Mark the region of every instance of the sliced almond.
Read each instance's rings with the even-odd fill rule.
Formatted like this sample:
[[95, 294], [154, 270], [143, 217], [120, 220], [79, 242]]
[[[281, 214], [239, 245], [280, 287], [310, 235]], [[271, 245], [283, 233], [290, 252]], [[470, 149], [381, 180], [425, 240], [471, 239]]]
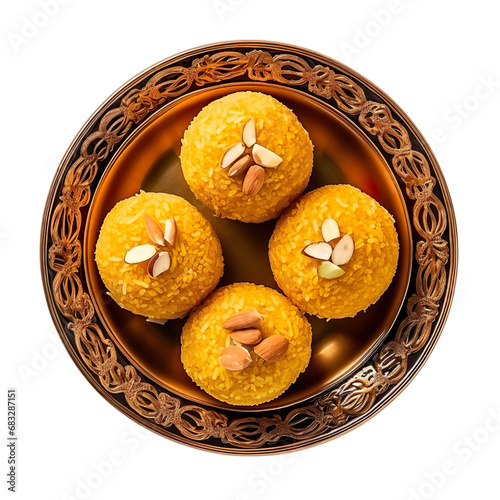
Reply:
[[280, 156], [268, 149], [258, 144], [255, 144], [252, 149], [252, 155], [255, 162], [259, 165], [266, 168], [275, 168], [280, 165], [283, 160]]
[[328, 279], [332, 279], [337, 278], [341, 276], [345, 273], [343, 269], [329, 261], [324, 261], [319, 264], [318, 269], [318, 275], [323, 278]]
[[147, 318], [146, 318], [146, 322], [152, 323], [160, 325], [163, 325], [169, 320], [167, 319]]
[[265, 172], [263, 168], [257, 165], [252, 165], [248, 170], [246, 174], [243, 182], [242, 191], [245, 195], [252, 196], [259, 192], [263, 185], [265, 178]]
[[229, 147], [222, 158], [221, 163], [221, 168], [226, 168], [232, 164], [236, 160], [241, 156], [242, 156], [246, 148], [243, 143], [239, 142]]
[[228, 319], [222, 324], [222, 328], [228, 330], [240, 330], [248, 328], [252, 328], [258, 325], [264, 318], [258, 313], [254, 311], [246, 311], [237, 314], [233, 316]]
[[259, 329], [251, 328], [253, 329], [239, 330], [234, 331], [229, 335], [233, 340], [242, 344], [250, 345], [254, 345], [259, 343], [262, 339], [262, 333]]
[[249, 148], [253, 146], [256, 142], [256, 127], [254, 118], [252, 116], [245, 124], [243, 128], [242, 135], [242, 139], [244, 144]]
[[159, 252], [154, 255], [150, 260], [148, 264], [148, 272], [154, 279], [158, 276], [169, 269], [171, 265], [171, 261], [170, 256], [167, 252]]
[[333, 251], [331, 258], [332, 262], [338, 266], [343, 265], [349, 262], [354, 252], [354, 242], [350, 234], [345, 234], [336, 245]]
[[261, 342], [254, 348], [254, 352], [260, 357], [266, 361], [270, 362], [274, 362], [279, 360], [283, 358], [286, 354], [289, 345], [289, 341], [286, 337], [279, 335], [273, 335], [268, 337]]
[[242, 347], [238, 346], [228, 346], [222, 350], [219, 357], [219, 361], [222, 366], [228, 370], [233, 371], [237, 371], [242, 370], [251, 364], [252, 360], [251, 356], [248, 350]]
[[250, 155], [245, 155], [233, 163], [228, 171], [229, 178], [235, 176], [247, 171], [248, 169], [254, 162]]
[[318, 242], [307, 245], [303, 250], [302, 253], [310, 257], [317, 259], [326, 261], [329, 260], [332, 254], [332, 248], [330, 244], [325, 242]]
[[140, 245], [133, 248], [126, 253], [124, 259], [126, 263], [130, 264], [134, 264], [143, 262], [149, 259], [155, 255], [157, 249], [153, 245], [149, 244], [143, 244], [145, 245]]
[[164, 234], [164, 238], [167, 242], [168, 243], [173, 246], [175, 242], [176, 233], [177, 229], [176, 228], [176, 224], [174, 219], [171, 218], [166, 220], [165, 225]]
[[340, 237], [340, 231], [339, 226], [336, 220], [332, 218], [328, 217], [322, 222], [321, 229], [322, 237], [325, 242], [329, 242], [335, 239]]
[[157, 223], [147, 214], [144, 215], [146, 230], [152, 242], [161, 247], [164, 243], [164, 235]]
[[155, 253], [155, 255], [149, 260], [147, 269], [150, 276], [153, 277], [153, 269], [154, 265], [159, 257], [159, 253]]

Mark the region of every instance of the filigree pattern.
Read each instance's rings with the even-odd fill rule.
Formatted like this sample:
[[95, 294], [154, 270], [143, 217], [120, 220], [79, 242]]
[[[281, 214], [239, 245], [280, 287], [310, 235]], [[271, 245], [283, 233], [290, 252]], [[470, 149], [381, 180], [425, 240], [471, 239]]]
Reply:
[[[172, 427], [189, 441], [203, 441], [211, 438], [236, 449], [270, 449], [284, 442], [309, 441], [344, 425], [350, 419], [368, 412], [378, 396], [403, 379], [407, 372], [409, 356], [425, 347], [431, 333], [447, 283], [446, 265], [449, 257], [449, 245], [443, 236], [447, 228], [446, 208], [433, 191], [436, 183], [425, 155], [413, 150], [409, 132], [394, 118], [387, 104], [367, 100], [363, 88], [347, 76], [322, 65], [310, 66], [304, 59], [293, 54], [272, 55], [260, 49], [247, 52], [223, 51], [196, 59], [187, 67], [180, 65], [165, 68], [155, 73], [143, 87], [128, 91], [117, 108], [108, 110], [101, 119], [96, 130], [82, 140], [79, 157], [67, 168], [58, 203], [52, 211], [50, 223], [51, 246], [48, 251], [48, 263], [54, 274], [52, 285], [53, 298], [59, 311], [66, 319], [68, 329], [73, 332], [78, 353], [85, 364], [98, 378], [102, 387], [111, 394], [123, 394], [130, 408], [143, 418], [148, 419], [165, 428]], [[244, 76], [251, 80], [277, 82], [285, 85], [306, 88], [311, 93], [327, 100], [342, 112], [357, 118], [361, 127], [376, 140], [391, 159], [393, 169], [405, 185], [407, 195], [413, 202], [413, 225], [419, 236], [415, 257], [418, 266], [415, 293], [409, 299], [406, 307], [407, 315], [399, 325], [394, 340], [388, 341], [370, 363], [344, 383], [330, 392], [280, 415], [234, 418], [232, 412], [215, 411], [199, 405], [188, 404], [144, 381], [134, 367], [119, 362], [116, 348], [96, 321], [92, 302], [81, 281], [80, 272], [82, 253], [79, 239], [82, 226], [81, 209], [90, 202], [92, 184], [104, 162], [115, 148], [138, 123], [168, 101], [195, 88]]]

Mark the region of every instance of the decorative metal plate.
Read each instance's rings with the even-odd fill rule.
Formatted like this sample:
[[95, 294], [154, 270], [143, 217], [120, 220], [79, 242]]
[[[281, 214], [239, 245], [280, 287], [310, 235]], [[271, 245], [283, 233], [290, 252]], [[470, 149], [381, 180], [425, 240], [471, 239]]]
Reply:
[[[89, 120], [73, 142], [61, 163], [48, 197], [41, 236], [41, 266], [46, 297], [55, 324], [68, 351], [85, 376], [108, 401], [135, 421], [161, 435], [198, 448], [224, 453], [269, 454], [295, 450], [334, 438], [356, 427], [386, 406], [414, 377], [430, 354], [443, 328], [451, 303], [457, 274], [457, 236], [452, 204], [442, 173], [429, 147], [413, 124], [392, 100], [367, 80], [336, 61], [302, 48], [270, 42], [227, 42], [198, 48], [168, 59], [147, 70], [118, 90]], [[109, 164], [113, 152], [144, 120], [179, 96], [233, 80], [253, 82], [268, 82], [296, 89], [320, 99], [355, 123], [382, 154], [402, 186], [416, 244], [413, 265], [413, 276], [404, 307], [387, 339], [368, 363], [347, 380], [319, 395], [295, 405], [277, 410], [243, 414], [185, 400], [164, 390], [130, 364], [111, 339], [95, 314], [95, 308], [82, 277], [82, 233], [88, 206], [100, 176]]]

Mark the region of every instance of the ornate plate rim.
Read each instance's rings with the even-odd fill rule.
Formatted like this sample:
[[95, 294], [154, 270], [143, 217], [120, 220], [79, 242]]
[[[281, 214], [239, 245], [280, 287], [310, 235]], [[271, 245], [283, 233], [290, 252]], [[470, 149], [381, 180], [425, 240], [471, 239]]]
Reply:
[[[41, 266], [43, 285], [51, 316], [69, 354], [87, 379], [114, 406], [135, 421], [161, 435], [200, 449], [233, 454], [268, 454], [292, 451], [332, 439], [348, 432], [376, 414], [399, 395], [420, 370], [439, 338], [450, 309], [456, 281], [458, 257], [456, 225], [452, 203], [446, 183], [433, 152], [414, 124], [391, 98], [365, 78], [339, 62], [310, 50], [283, 43], [248, 40], [222, 42], [195, 48], [170, 57], [146, 69], [123, 85], [97, 109], [82, 127], [64, 155], [49, 191], [41, 231]], [[182, 93], [197, 84], [199, 88], [210, 83], [223, 82], [252, 70], [258, 81], [270, 80], [291, 86], [306, 85], [310, 93], [320, 97], [358, 124], [350, 114], [359, 118], [359, 127], [382, 153], [392, 152], [400, 158], [391, 162], [395, 177], [406, 178], [406, 196], [414, 201], [413, 222], [417, 224], [420, 211], [424, 211], [425, 240], [419, 240], [414, 258], [420, 263], [416, 279], [429, 295], [410, 297], [406, 307], [408, 313], [397, 332], [400, 342], [390, 340], [382, 344], [380, 353], [374, 355], [372, 362], [327, 394], [308, 400], [309, 406], [294, 405], [285, 418], [276, 415], [256, 417], [254, 412], [248, 417], [229, 419], [223, 412], [190, 405], [157, 390], [149, 381], [143, 382], [137, 373], [116, 361], [123, 356], [101, 332], [92, 330], [93, 306], [82, 291], [82, 282], [67, 274], [73, 268], [78, 271], [81, 257], [79, 253], [80, 211], [90, 193], [90, 186], [72, 185], [62, 193], [60, 205], [54, 206], [63, 175], [88, 175], [88, 166], [96, 166], [102, 151], [95, 148], [82, 172], [72, 169], [82, 157], [70, 164], [73, 155], [92, 143], [87, 134], [99, 122], [99, 130], [107, 134], [106, 157], [133, 126], [162, 104], [161, 77], [183, 68], [172, 66], [188, 58], [197, 58], [170, 84], [176, 98], [178, 87], [189, 83]], [[117, 134], [107, 132], [106, 128], [121, 111], [126, 130], [117, 141]], [[78, 233], [64, 241], [56, 235], [56, 230], [66, 231], [68, 223], [77, 225]], [[426, 318], [424, 331], [412, 332], [415, 310]], [[244, 67], [228, 78], [224, 65], [237, 68], [240, 62]], [[99, 368], [92, 370], [89, 364], [94, 354], [101, 357]], [[79, 356], [65, 332], [73, 328]], [[49, 275], [50, 266], [59, 286], [65, 278], [63, 289], [57, 290]], [[379, 99], [368, 101], [361, 85]], [[117, 393], [124, 393], [127, 405], [112, 396]], [[66, 223], [59, 227], [54, 222], [56, 212], [59, 224], [63, 213]], [[135, 86], [146, 79], [150, 85], [138, 90]], [[107, 379], [108, 390], [99, 382], [98, 375]], [[433, 194], [436, 183], [441, 191], [441, 199]], [[115, 100], [128, 89], [117, 108]], [[123, 384], [111, 387], [116, 376]], [[49, 248], [49, 236], [58, 240]], [[441, 238], [447, 230], [449, 242]], [[70, 253], [66, 247], [73, 242]], [[177, 432], [166, 431], [173, 426]], [[412, 150], [419, 144], [421, 151]], [[68, 324], [62, 324], [63, 314]]]

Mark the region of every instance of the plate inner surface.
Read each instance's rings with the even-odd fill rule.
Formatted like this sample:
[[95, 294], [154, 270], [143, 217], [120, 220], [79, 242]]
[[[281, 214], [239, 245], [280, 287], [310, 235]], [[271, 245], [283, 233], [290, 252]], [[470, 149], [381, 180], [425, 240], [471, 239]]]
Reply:
[[[412, 254], [411, 231], [403, 196], [383, 157], [357, 128], [344, 117], [319, 101], [296, 90], [275, 85], [244, 82], [223, 85], [190, 94], [151, 118], [144, 127], [119, 149], [93, 196], [85, 228], [84, 245], [85, 277], [98, 314], [113, 339], [135, 367], [165, 388], [187, 399], [215, 407], [249, 411], [281, 408], [311, 397], [353, 372], [371, 355], [384, 339], [395, 320], [403, 302], [410, 278]], [[181, 196], [194, 205], [212, 224], [221, 241], [226, 269], [218, 286], [239, 282], [253, 282], [279, 290], [273, 278], [268, 259], [268, 242], [274, 228], [275, 220], [260, 224], [249, 224], [218, 218], [195, 198], [184, 180], [178, 158], [183, 134], [193, 117], [207, 104], [213, 100], [238, 90], [256, 90], [272, 95], [292, 109], [309, 133], [315, 148], [313, 175], [305, 192], [327, 184], [350, 183], [376, 199], [394, 216], [399, 237], [400, 253], [397, 273], [390, 287], [378, 302], [354, 318], [327, 321], [307, 316], [313, 327], [312, 357], [308, 368], [290, 388], [276, 400], [254, 407], [234, 407], [216, 400], [197, 387], [185, 373], [180, 360], [180, 335], [185, 319], [168, 321], [164, 326], [148, 323], [144, 319], [120, 308], [107, 295], [94, 260], [95, 246], [101, 225], [106, 215], [118, 201], [131, 196], [141, 190], [172, 193]]]

